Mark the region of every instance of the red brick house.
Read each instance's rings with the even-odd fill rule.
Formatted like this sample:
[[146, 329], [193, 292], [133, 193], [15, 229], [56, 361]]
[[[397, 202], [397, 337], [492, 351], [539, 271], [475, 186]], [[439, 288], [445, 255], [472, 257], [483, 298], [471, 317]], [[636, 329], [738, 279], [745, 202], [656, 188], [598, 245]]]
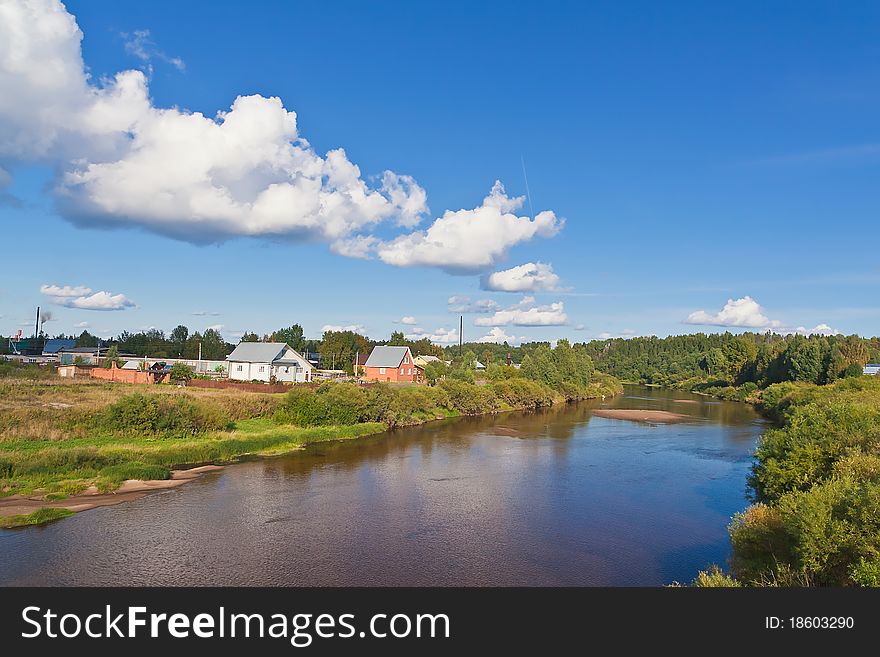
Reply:
[[376, 346], [371, 352], [363, 367], [364, 371], [364, 378], [371, 381], [390, 382], [409, 382], [420, 383], [424, 381], [424, 368], [413, 363], [413, 357], [409, 348], [404, 346]]

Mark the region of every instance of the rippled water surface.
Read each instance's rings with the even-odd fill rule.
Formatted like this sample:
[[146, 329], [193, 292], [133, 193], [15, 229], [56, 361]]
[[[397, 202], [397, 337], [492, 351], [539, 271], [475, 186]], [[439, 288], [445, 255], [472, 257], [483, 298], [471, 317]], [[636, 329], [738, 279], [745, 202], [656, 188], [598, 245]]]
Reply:
[[[745, 480], [756, 441], [765, 425], [749, 407], [676, 392], [629, 386], [625, 396], [604, 402], [588, 402], [540, 413], [512, 413], [494, 417], [444, 421], [351, 442], [324, 444], [288, 456], [242, 462], [183, 486], [129, 503], [87, 511], [46, 527], [0, 531], [0, 585], [655, 585], [688, 580], [709, 563], [724, 563], [730, 551], [726, 530], [730, 515], [746, 506]], [[669, 410], [690, 416], [684, 423], [658, 426], [592, 416], [591, 409], [601, 407]]]

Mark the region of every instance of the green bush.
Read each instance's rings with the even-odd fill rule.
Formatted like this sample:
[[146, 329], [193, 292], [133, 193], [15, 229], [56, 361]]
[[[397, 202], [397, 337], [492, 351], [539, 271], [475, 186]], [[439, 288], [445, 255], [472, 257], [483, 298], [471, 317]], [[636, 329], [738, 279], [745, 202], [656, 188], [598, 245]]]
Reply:
[[169, 378], [175, 382], [186, 382], [193, 378], [194, 374], [194, 369], [185, 364], [177, 362], [172, 365], [169, 372]]
[[692, 587], [707, 588], [733, 588], [743, 586], [740, 582], [730, 576], [725, 574], [717, 565], [713, 565], [706, 571], [700, 571], [698, 575], [692, 583]]
[[511, 407], [516, 408], [528, 408], [549, 406], [553, 404], [556, 396], [551, 389], [541, 383], [520, 377], [497, 380], [491, 385], [496, 395]]
[[448, 397], [447, 407], [464, 415], [475, 415], [499, 411], [501, 405], [490, 386], [481, 386], [452, 379], [447, 379], [439, 383], [439, 387], [447, 393]]
[[228, 428], [232, 426], [231, 419], [217, 406], [199, 403], [182, 396], [133, 394], [122, 398], [97, 416], [98, 427], [118, 433], [181, 435], [192, 435], [203, 432]]

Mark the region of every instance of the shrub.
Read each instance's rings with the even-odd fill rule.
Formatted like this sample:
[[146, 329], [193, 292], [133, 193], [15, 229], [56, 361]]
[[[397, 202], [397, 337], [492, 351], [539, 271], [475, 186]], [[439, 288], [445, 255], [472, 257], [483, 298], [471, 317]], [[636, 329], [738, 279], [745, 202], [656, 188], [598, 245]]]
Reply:
[[185, 382], [193, 378], [194, 374], [194, 369], [183, 363], [174, 363], [169, 372], [169, 378], [175, 382]]
[[713, 565], [706, 571], [700, 571], [698, 575], [692, 582], [692, 586], [703, 588], [728, 588], [741, 587], [742, 585], [739, 581], [724, 573], [717, 565]]
[[142, 434], [191, 435], [207, 431], [231, 428], [231, 420], [223, 411], [215, 406], [197, 403], [189, 398], [181, 396], [132, 394], [124, 397], [110, 406], [97, 417], [98, 427], [115, 432]]
[[513, 408], [543, 407], [553, 405], [555, 396], [552, 390], [541, 383], [523, 378], [510, 378], [508, 379], [497, 380], [491, 385], [497, 396]]
[[500, 404], [491, 387], [487, 386], [480, 386], [462, 381], [447, 379], [438, 384], [448, 395], [447, 408], [459, 412], [465, 415], [474, 415], [495, 412], [500, 409]]

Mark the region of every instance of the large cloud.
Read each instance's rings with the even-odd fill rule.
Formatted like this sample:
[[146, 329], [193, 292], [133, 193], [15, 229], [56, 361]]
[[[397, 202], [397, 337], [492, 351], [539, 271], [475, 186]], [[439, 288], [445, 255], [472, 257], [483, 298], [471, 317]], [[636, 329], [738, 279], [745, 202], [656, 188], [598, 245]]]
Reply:
[[538, 237], [551, 237], [557, 234], [564, 223], [551, 211], [540, 212], [532, 219], [514, 214], [524, 201], [524, 197], [509, 198], [500, 181], [496, 181], [489, 194], [477, 208], [446, 212], [424, 231], [417, 231], [386, 242], [380, 242], [374, 247], [378, 256], [385, 263], [397, 266], [429, 266], [438, 267], [452, 273], [471, 273], [493, 266], [503, 258], [511, 247]]
[[208, 242], [241, 235], [335, 240], [387, 220], [405, 227], [414, 227], [427, 209], [425, 192], [411, 178], [386, 171], [375, 188], [368, 186], [358, 169], [339, 148], [321, 158], [299, 133], [295, 113], [284, 108], [281, 99], [239, 95], [228, 111], [209, 117], [197, 112], [157, 108], [151, 102], [144, 73], [129, 70], [96, 84], [87, 74], [79, 47], [82, 35], [74, 19], [60, 3], [50, 0], [0, 4], [0, 155], [21, 160], [45, 161], [60, 167], [63, 172], [56, 189], [66, 215], [79, 223], [140, 227], [193, 242]]
[[499, 310], [490, 316], [476, 318], [474, 322], [475, 326], [494, 327], [511, 325], [518, 326], [560, 326], [568, 323], [568, 319], [562, 302], [556, 302], [546, 305], [536, 305], [534, 297], [524, 297], [520, 303], [507, 309]]
[[716, 313], [710, 313], [704, 310], [699, 310], [689, 314], [683, 323], [690, 324], [729, 327], [758, 328], [778, 328], [782, 326], [782, 322], [768, 318], [759, 304], [748, 295], [739, 299], [729, 299], [722, 309]]
[[[483, 271], [496, 265], [514, 245], [558, 233], [563, 223], [549, 210], [532, 218], [515, 215], [524, 198], [509, 198], [499, 182], [477, 208], [446, 212], [424, 230], [414, 230], [428, 210], [426, 192], [410, 177], [385, 170], [376, 183], [368, 184], [341, 148], [320, 156], [300, 133], [296, 113], [285, 108], [279, 97], [237, 96], [228, 110], [209, 115], [183, 109], [155, 107], [151, 99], [144, 72], [132, 69], [98, 81], [89, 77], [80, 46], [83, 36], [75, 20], [58, 0], [27, 0], [0, 3], [0, 160], [48, 163], [60, 172], [54, 189], [63, 215], [82, 226], [136, 227], [199, 244], [243, 236], [326, 241], [338, 255], [378, 259], [394, 266], [434, 266], [456, 273]], [[148, 63], [151, 57], [165, 57], [141, 31], [127, 45], [129, 52]], [[382, 239], [373, 234], [379, 224], [398, 226], [405, 234], [384, 233]], [[182, 68], [182, 61], [166, 57], [173, 64]]]
[[494, 272], [484, 277], [481, 282], [483, 289], [495, 291], [512, 292], [527, 292], [550, 291], [556, 290], [560, 281], [559, 276], [554, 273], [551, 264], [537, 263], [526, 263], [506, 270]]

